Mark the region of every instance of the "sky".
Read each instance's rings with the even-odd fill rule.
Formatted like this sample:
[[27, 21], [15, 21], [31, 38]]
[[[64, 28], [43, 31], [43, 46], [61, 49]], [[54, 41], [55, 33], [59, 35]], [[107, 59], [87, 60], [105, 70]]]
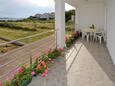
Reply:
[[[55, 8], [55, 5], [54, 0], [0, 0], [0, 17], [4, 17], [17, 18], [23, 18], [31, 16], [36, 14], [37, 13], [53, 12], [54, 12]], [[67, 3], [65, 7], [66, 10], [72, 9], [74, 8], [69, 5]]]

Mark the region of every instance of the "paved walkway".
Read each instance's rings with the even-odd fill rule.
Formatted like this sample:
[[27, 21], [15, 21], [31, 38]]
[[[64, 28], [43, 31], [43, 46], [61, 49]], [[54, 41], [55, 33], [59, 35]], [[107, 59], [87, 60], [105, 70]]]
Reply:
[[32, 81], [29, 86], [115, 86], [115, 66], [112, 65], [112, 62], [110, 56], [106, 47], [105, 48], [105, 44], [100, 45], [99, 43], [95, 43], [93, 42], [87, 43], [83, 41], [81, 42], [77, 42], [70, 50], [66, 52], [68, 54], [64, 57], [56, 59], [58, 60], [51, 66], [48, 76], [44, 77], [38, 76], [32, 80]]
[[[55, 40], [54, 36], [50, 36], [50, 37], [45, 38], [41, 40], [35, 42], [24, 46], [13, 50], [8, 52], [3, 55], [0, 55], [0, 77], [1, 81], [3, 78], [1, 77], [5, 75], [3, 74], [6, 74], [17, 66], [21, 64], [26, 63], [28, 64], [30, 59], [30, 56], [32, 56], [36, 53], [39, 53], [49, 49], [50, 48], [54, 48], [55, 46]], [[9, 74], [10, 76], [10, 73]]]

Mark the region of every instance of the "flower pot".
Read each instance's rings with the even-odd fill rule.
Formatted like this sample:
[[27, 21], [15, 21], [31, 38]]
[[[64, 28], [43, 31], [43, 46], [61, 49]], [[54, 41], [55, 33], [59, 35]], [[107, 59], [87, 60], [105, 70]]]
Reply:
[[27, 86], [31, 81], [30, 80], [26, 80], [20, 85], [23, 86]]

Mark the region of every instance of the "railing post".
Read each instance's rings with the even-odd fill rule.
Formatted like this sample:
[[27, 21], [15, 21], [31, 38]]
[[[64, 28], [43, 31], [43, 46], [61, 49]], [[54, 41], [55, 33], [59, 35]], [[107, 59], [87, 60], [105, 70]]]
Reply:
[[57, 48], [63, 48], [65, 45], [65, 4], [64, 0], [55, 0], [55, 25], [56, 35], [55, 33], [56, 39], [56, 44]]

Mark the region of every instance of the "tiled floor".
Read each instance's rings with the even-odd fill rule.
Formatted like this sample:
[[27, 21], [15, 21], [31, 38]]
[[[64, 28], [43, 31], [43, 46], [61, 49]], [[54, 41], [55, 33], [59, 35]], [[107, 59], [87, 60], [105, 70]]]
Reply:
[[47, 77], [44, 77], [38, 76], [35, 78], [33, 80], [29, 86], [115, 86], [115, 66], [113, 66], [111, 59], [111, 58], [105, 45], [106, 44], [100, 44], [95, 42], [91, 42], [81, 41], [83, 42], [78, 41], [71, 49], [66, 52], [66, 56], [62, 58], [58, 58], [56, 62], [51, 66], [50, 71]]

